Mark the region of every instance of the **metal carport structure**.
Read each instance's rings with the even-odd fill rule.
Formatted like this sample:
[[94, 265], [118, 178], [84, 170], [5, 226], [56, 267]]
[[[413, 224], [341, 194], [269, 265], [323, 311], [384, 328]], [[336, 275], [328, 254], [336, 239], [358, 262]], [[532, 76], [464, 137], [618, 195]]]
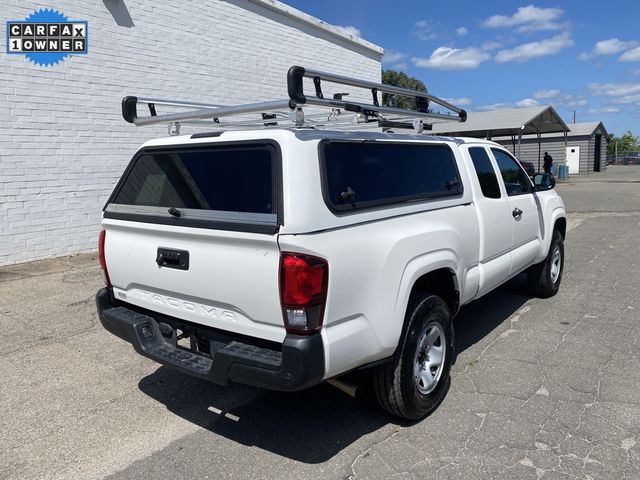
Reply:
[[[467, 120], [463, 123], [444, 122], [434, 124], [430, 133], [435, 135], [458, 136], [491, 139], [495, 137], [511, 136], [514, 156], [520, 157], [520, 147], [523, 135], [536, 134], [540, 151], [541, 134], [564, 132], [566, 146], [566, 134], [570, 129], [551, 105], [507, 109], [479, 112], [468, 112]], [[517, 141], [517, 154], [516, 151], [516, 139]]]

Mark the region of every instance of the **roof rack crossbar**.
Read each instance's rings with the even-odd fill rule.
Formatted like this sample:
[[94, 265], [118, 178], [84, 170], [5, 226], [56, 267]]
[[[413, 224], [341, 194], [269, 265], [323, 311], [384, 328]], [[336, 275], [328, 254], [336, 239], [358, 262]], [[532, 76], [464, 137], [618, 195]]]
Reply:
[[[270, 101], [213, 108], [201, 108], [184, 112], [167, 114], [147, 117], [133, 117], [132, 121], [135, 125], [140, 126], [162, 123], [170, 123], [179, 122], [185, 120], [192, 120], [212, 118], [218, 118], [226, 116], [251, 113], [265, 113], [275, 109], [289, 108], [289, 100], [286, 99]], [[125, 102], [133, 102], [129, 99], [136, 97], [126, 97], [123, 100], [123, 111]], [[158, 102], [154, 101], [150, 103], [153, 103], [157, 106]], [[137, 98], [137, 102], [146, 103], [141, 101]], [[146, 99], [148, 102], [152, 99]]]
[[[384, 113], [399, 113], [399, 111], [406, 113], [408, 109], [392, 107], [383, 107], [375, 105], [378, 92], [388, 93], [408, 97], [415, 100], [422, 99], [418, 101], [419, 105], [412, 113], [419, 118], [431, 118], [432, 113], [424, 111], [430, 102], [437, 104], [457, 114], [460, 121], [466, 121], [466, 111], [442, 99], [427, 93], [403, 88], [320, 71], [293, 65], [288, 71], [287, 82], [289, 96], [297, 104], [303, 104], [307, 103], [315, 105], [341, 107], [341, 105], [333, 104], [331, 100], [325, 99], [321, 96], [311, 97], [304, 94], [303, 78], [312, 78], [316, 87], [316, 92], [320, 90], [320, 81], [325, 80], [332, 83], [370, 89], [374, 100], [372, 104], [364, 104], [352, 102], [342, 102], [348, 105], [356, 105], [363, 109], [369, 109]], [[454, 117], [450, 115], [446, 118], [450, 120]], [[441, 116], [435, 118], [441, 119]]]
[[[465, 111], [442, 99], [426, 93], [305, 68], [298, 66], [294, 66], [289, 69], [287, 77], [288, 98], [237, 105], [223, 105], [186, 101], [158, 99], [145, 97], [127, 96], [122, 101], [122, 115], [125, 120], [138, 126], [166, 123], [175, 126], [179, 132], [179, 123], [208, 124], [217, 128], [256, 124], [268, 128], [276, 125], [285, 126], [327, 128], [339, 125], [355, 125], [376, 122], [420, 122], [424, 120], [437, 121], [465, 121], [467, 115]], [[371, 103], [365, 103], [343, 99], [349, 93], [335, 93], [326, 97], [322, 90], [322, 81], [370, 90]], [[409, 97], [413, 108], [404, 108], [381, 105], [378, 100], [379, 92]], [[304, 95], [304, 78], [311, 78], [316, 95]], [[184, 108], [183, 112], [158, 114], [157, 107]], [[437, 112], [429, 108], [431, 103], [443, 107], [457, 115]], [[150, 115], [142, 117], [138, 116], [138, 104], [147, 105]], [[306, 106], [329, 108], [330, 114], [320, 114], [313, 108], [306, 114]], [[236, 118], [235, 123], [228, 121], [226, 117], [243, 116], [258, 114], [257, 119]], [[347, 114], [351, 115], [351, 120], [347, 119]], [[264, 122], [275, 119], [279, 121]]]

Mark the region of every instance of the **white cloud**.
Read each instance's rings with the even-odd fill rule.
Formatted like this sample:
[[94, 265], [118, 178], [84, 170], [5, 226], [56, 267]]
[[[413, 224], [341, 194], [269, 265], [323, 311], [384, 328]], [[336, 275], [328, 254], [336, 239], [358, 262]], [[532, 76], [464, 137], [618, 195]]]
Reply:
[[407, 54], [401, 52], [397, 52], [392, 50], [386, 50], [383, 56], [382, 60], [384, 67], [390, 69], [400, 71], [407, 70], [408, 66], [405, 60], [407, 59]]
[[465, 97], [461, 97], [459, 98], [444, 98], [444, 100], [456, 106], [466, 106], [471, 104], [472, 103], [470, 99]]
[[509, 107], [505, 107], [506, 103], [493, 103], [489, 105], [480, 105], [477, 109], [477, 110], [482, 111], [486, 111], [499, 110], [502, 108], [507, 108]]
[[407, 54], [390, 50], [386, 50], [382, 58], [383, 63], [396, 63], [401, 61], [407, 58]]
[[509, 108], [512, 106], [505, 103], [495, 103], [493, 104], [485, 105], [477, 107], [477, 110], [482, 111], [492, 111], [501, 109], [505, 108]]
[[537, 99], [551, 99], [559, 97], [561, 92], [559, 90], [555, 89], [551, 89], [547, 90], [543, 89], [544, 90], [539, 90], [534, 92], [533, 96]]
[[456, 29], [456, 33], [460, 36], [466, 36], [468, 33], [468, 29], [465, 27], [460, 27]]
[[592, 83], [587, 86], [590, 93], [595, 96], [625, 97], [631, 95], [640, 94], [640, 83], [628, 83], [624, 84], [608, 83]]
[[540, 103], [540, 102], [532, 98], [526, 98], [516, 102], [516, 107], [520, 108], [529, 107], [536, 107], [541, 104]]
[[519, 108], [524, 108], [531, 107], [540, 106], [540, 102], [534, 99], [527, 98], [511, 103], [501, 102], [485, 105], [478, 107], [478, 110], [485, 111], [491, 111], [504, 109]]
[[529, 32], [543, 30], [558, 30], [567, 25], [556, 21], [565, 13], [562, 9], [556, 8], [539, 8], [532, 5], [524, 7], [520, 7], [514, 15], [494, 15], [488, 18], [483, 22], [483, 26], [491, 28], [508, 27], [517, 27], [517, 31], [522, 32]]
[[616, 38], [612, 38], [606, 40], [598, 41], [590, 53], [583, 52], [577, 57], [581, 60], [588, 60], [596, 56], [604, 56], [613, 55], [632, 48], [638, 46], [638, 41], [622, 41]]
[[627, 51], [620, 56], [619, 61], [640, 61], [640, 47], [637, 47]]
[[503, 46], [501, 43], [494, 41], [487, 41], [482, 45], [482, 49], [486, 51], [489, 51], [497, 49], [502, 47]]
[[638, 45], [638, 41], [621, 41], [616, 38], [605, 40], [597, 42], [592, 52], [596, 55], [612, 55], [636, 46]]
[[497, 53], [495, 59], [499, 63], [514, 62], [523, 63], [535, 58], [556, 54], [562, 50], [571, 46], [575, 43], [568, 32], [537, 42], [532, 42], [520, 45], [510, 50], [502, 50]]
[[532, 96], [534, 98], [527, 98], [511, 103], [501, 103], [485, 106], [484, 109], [506, 108], [521, 107], [527, 107], [538, 106], [544, 104], [551, 104], [556, 107], [571, 108], [582, 107], [588, 104], [587, 100], [582, 97], [576, 96], [570, 94], [564, 93], [557, 89], [542, 89], [534, 92]]
[[617, 105], [640, 104], [640, 94], [634, 94], [632, 95], [628, 95], [619, 97], [611, 98], [609, 101], [609, 103]]
[[362, 35], [360, 30], [354, 26], [348, 25], [349, 26], [344, 26], [336, 25], [336, 29], [337, 28], [341, 30], [346, 34], [355, 37], [361, 37]]
[[478, 110], [483, 111], [491, 111], [510, 108], [514, 108], [515, 104], [503, 103], [493, 103], [495, 104], [484, 105], [477, 108]]
[[[590, 83], [587, 87], [590, 93], [594, 96], [607, 97], [603, 107], [613, 109], [617, 106], [634, 105], [640, 106], [640, 83]], [[614, 112], [605, 112], [609, 114]]]
[[620, 112], [620, 109], [616, 107], [610, 106], [602, 106], [604, 107], [589, 109], [587, 112], [590, 114], [605, 114], [616, 113]]
[[563, 107], [568, 108], [583, 107], [589, 104], [585, 98], [575, 97], [568, 95], [561, 99], [557, 104]]
[[552, 104], [557, 107], [570, 108], [583, 107], [588, 104], [587, 100], [583, 98], [564, 93], [559, 90], [553, 89], [547, 90], [539, 90], [533, 93], [533, 98], [525, 98], [521, 100], [510, 103], [504, 102], [496, 103], [482, 106], [477, 109], [482, 110], [494, 110], [510, 108], [522, 108], [539, 106], [548, 104]]
[[466, 70], [478, 68], [481, 63], [489, 59], [489, 55], [478, 48], [470, 47], [462, 49], [458, 49], [447, 47], [440, 47], [433, 51], [429, 58], [423, 58], [413, 57], [412, 61], [415, 66], [443, 70]]
[[432, 23], [427, 20], [422, 20], [415, 23], [413, 34], [421, 40], [432, 40], [438, 37], [437, 33], [435, 32], [436, 28], [436, 24]]
[[567, 108], [572, 108], [585, 106], [588, 104], [587, 100], [582, 97], [576, 96], [562, 92], [556, 89], [549, 89], [547, 90], [544, 89], [533, 92], [533, 97], [538, 100], [545, 100], [554, 105]]
[[398, 62], [400, 63], [396, 63], [388, 65], [388, 68], [393, 70], [400, 71], [406, 71], [408, 68], [408, 64], [405, 62]]
[[530, 107], [538, 106], [541, 104], [537, 100], [529, 98], [526, 98], [515, 103], [515, 106], [519, 108]]

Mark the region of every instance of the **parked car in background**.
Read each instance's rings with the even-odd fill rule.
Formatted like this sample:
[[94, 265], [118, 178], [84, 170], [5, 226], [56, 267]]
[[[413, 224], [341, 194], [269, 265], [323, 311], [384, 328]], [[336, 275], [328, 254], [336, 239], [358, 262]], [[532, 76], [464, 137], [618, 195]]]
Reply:
[[532, 162], [520, 161], [519, 159], [519, 162], [526, 172], [529, 177], [533, 177], [536, 173], [536, 169], [533, 163]]

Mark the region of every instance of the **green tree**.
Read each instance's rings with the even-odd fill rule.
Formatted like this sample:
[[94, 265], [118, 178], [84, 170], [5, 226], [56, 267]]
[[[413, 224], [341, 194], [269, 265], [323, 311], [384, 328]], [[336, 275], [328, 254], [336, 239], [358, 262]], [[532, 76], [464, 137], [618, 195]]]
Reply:
[[607, 153], [611, 155], [615, 154], [617, 148], [618, 155], [623, 154], [627, 152], [635, 151], [640, 149], [640, 138], [633, 135], [630, 130], [628, 131], [620, 137], [616, 137], [614, 134], [609, 134], [607, 140], [608, 143], [607, 148]]
[[[408, 76], [406, 73], [392, 70], [382, 70], [382, 84], [390, 85], [422, 92], [427, 92], [427, 88], [423, 82], [413, 77]], [[383, 93], [382, 98], [382, 105], [401, 108], [415, 108], [415, 100], [405, 96]]]
[[609, 133], [606, 140], [607, 142], [607, 155], [611, 155], [615, 154], [615, 148], [614, 143], [616, 138], [614, 134], [613, 133]]

